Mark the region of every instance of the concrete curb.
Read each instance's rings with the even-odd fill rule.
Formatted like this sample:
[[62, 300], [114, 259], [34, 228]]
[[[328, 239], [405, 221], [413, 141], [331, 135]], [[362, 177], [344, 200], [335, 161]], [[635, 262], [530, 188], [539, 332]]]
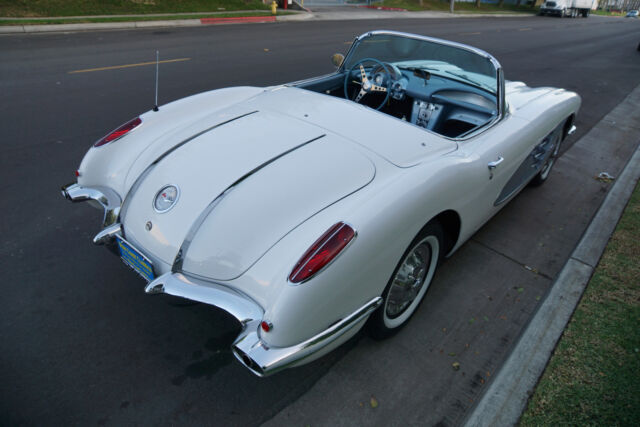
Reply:
[[260, 16], [187, 19], [143, 21], [114, 22], [100, 23], [56, 24], [1, 26], [0, 27], [0, 34], [31, 33], [64, 32], [100, 30], [123, 29], [151, 28], [170, 27], [186, 27], [204, 25], [235, 24], [240, 23], [258, 23], [275, 22], [298, 21], [312, 18], [312, 14], [302, 13], [289, 15], [275, 16], [266, 15]]
[[[497, 375], [466, 421], [465, 426], [495, 426], [516, 425], [550, 358], [586, 287], [640, 177], [640, 146], [639, 146], [608, 193], [572, 255], [563, 268], [550, 291]], [[589, 138], [603, 122], [610, 126], [612, 117], [627, 117], [632, 118], [640, 103], [640, 85], [627, 98], [598, 123], [583, 139]], [[631, 126], [634, 131], [640, 129], [640, 117]]]
[[175, 27], [185, 27], [205, 25], [252, 23], [283, 22], [301, 21], [310, 19], [317, 20], [331, 20], [396, 19], [463, 18], [474, 18], [495, 17], [499, 18], [518, 17], [527, 18], [535, 15], [523, 14], [474, 14], [454, 15], [444, 12], [416, 12], [369, 9], [361, 9], [361, 11], [352, 11], [347, 13], [339, 12], [303, 12], [286, 15], [278, 15], [274, 17], [267, 15], [260, 17], [252, 16], [246, 17], [208, 18], [146, 21], [109, 22], [101, 23], [55, 24], [13, 25], [0, 25], [0, 34], [38, 33], [125, 29]]

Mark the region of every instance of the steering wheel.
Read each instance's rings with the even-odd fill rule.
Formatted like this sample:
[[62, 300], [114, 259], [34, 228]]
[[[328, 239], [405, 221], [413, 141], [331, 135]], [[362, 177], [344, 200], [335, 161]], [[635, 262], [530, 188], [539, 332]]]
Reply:
[[[389, 97], [391, 83], [392, 79], [391, 74], [385, 65], [381, 62], [372, 58], [364, 58], [352, 66], [345, 75], [344, 86], [344, 94], [346, 99], [359, 103], [364, 96], [371, 93], [387, 93], [384, 99], [376, 109], [379, 110], [387, 101]], [[378, 65], [384, 82], [386, 82], [386, 86], [380, 86], [376, 84], [367, 75], [363, 64], [366, 62], [372, 62]], [[352, 99], [348, 93], [348, 86], [350, 81], [360, 86], [360, 90]]]

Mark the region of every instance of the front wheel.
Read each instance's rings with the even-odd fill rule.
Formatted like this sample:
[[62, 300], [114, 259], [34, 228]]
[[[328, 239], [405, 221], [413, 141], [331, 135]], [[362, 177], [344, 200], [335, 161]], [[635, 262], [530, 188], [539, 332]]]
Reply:
[[559, 154], [561, 144], [562, 140], [562, 133], [558, 128], [551, 137], [552, 139], [551, 146], [550, 148], [551, 152], [544, 164], [537, 175], [531, 180], [531, 185], [535, 186], [539, 186], [543, 184], [547, 179], [553, 166], [555, 163]]
[[441, 226], [436, 221], [426, 225], [408, 247], [394, 271], [382, 295], [383, 304], [369, 319], [369, 331], [372, 337], [378, 339], [386, 338], [394, 334], [403, 327], [414, 313], [424, 297], [432, 280], [437, 267], [442, 257], [443, 241], [444, 234]]

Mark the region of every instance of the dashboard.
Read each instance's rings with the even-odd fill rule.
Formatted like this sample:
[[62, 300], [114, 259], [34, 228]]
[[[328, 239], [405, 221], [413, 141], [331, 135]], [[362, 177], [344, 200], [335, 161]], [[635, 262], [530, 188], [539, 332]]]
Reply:
[[[407, 107], [400, 109], [405, 111], [401, 118], [413, 124], [450, 137], [458, 137], [488, 122], [497, 115], [495, 96], [478, 88], [459, 81], [433, 74], [425, 70], [414, 68], [401, 69], [394, 65], [384, 63], [384, 67], [378, 66], [372, 68], [370, 74], [373, 82], [379, 86], [388, 87], [390, 98], [398, 103], [410, 103], [410, 113], [406, 115]], [[393, 114], [393, 110], [388, 113]]]

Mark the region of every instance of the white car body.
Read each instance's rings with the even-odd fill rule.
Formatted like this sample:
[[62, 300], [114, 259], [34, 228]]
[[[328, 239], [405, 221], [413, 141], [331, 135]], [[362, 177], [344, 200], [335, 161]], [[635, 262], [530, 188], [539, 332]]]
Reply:
[[[77, 183], [64, 187], [63, 194], [73, 201], [94, 200], [105, 210], [104, 229], [94, 238], [96, 243], [111, 243], [118, 234], [151, 261], [156, 278], [145, 287], [148, 293], [162, 292], [210, 304], [229, 312], [242, 324], [242, 332], [231, 348], [240, 361], [259, 376], [311, 361], [341, 344], [355, 334], [381, 302], [390, 277], [405, 250], [424, 225], [435, 219], [443, 223], [451, 241], [445, 250], [450, 255], [532, 179], [535, 165], [523, 166], [546, 137], [569, 133], [581, 99], [574, 93], [554, 88], [530, 88], [519, 82], [504, 82], [498, 62], [483, 51], [462, 47], [491, 60], [496, 66], [500, 110], [489, 122], [461, 138], [448, 138], [353, 101], [300, 88], [340, 78], [334, 74], [287, 85], [264, 88], [240, 87], [210, 91], [170, 103], [140, 116], [142, 123], [117, 142], [90, 149], [80, 165]], [[303, 253], [330, 227], [340, 221], [350, 225], [358, 234], [332, 262], [309, 280], [295, 285], [287, 279]], [[153, 208], [159, 189], [172, 184], [180, 190], [170, 210], [161, 213]], [[374, 34], [392, 34], [461, 47], [457, 44], [400, 33], [380, 32], [360, 36], [356, 42]], [[268, 331], [259, 326], [266, 322]]]

